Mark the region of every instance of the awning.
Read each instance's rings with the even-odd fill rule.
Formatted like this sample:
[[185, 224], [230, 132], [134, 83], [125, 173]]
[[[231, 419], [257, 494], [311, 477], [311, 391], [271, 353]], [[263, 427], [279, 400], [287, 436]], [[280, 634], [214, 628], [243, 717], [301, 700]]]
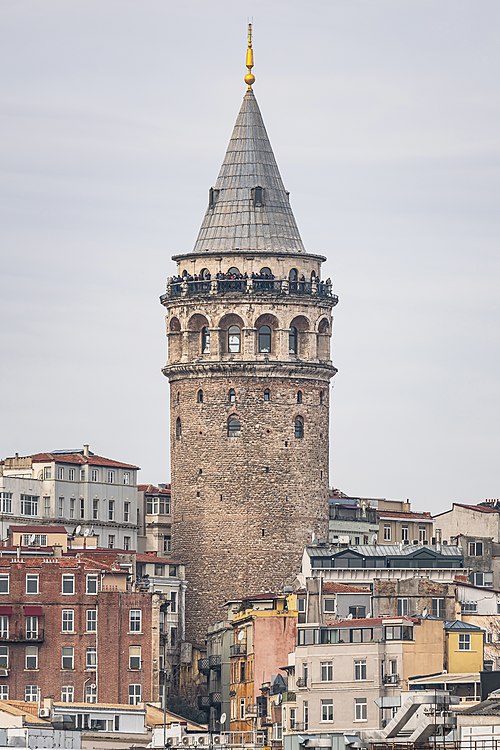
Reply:
[[0, 608], [0, 615], [5, 615], [10, 616], [12, 613], [12, 606], [6, 605], [1, 605]]
[[24, 606], [24, 614], [27, 616], [39, 616], [43, 615], [43, 610], [41, 606], [29, 605], [31, 606]]

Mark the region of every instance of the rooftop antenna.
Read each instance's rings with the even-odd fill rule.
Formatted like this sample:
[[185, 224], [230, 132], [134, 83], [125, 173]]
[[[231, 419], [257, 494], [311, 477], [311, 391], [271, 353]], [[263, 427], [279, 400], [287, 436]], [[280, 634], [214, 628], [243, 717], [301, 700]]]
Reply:
[[74, 535], [75, 536], [81, 535], [80, 534], [82, 528], [81, 525], [79, 525], [75, 528]]
[[255, 81], [255, 77], [252, 73], [252, 69], [254, 65], [253, 51], [252, 44], [252, 23], [248, 23], [248, 43], [246, 57], [246, 66], [249, 72], [245, 75], [244, 80], [248, 87], [248, 91], [250, 91], [252, 86]]

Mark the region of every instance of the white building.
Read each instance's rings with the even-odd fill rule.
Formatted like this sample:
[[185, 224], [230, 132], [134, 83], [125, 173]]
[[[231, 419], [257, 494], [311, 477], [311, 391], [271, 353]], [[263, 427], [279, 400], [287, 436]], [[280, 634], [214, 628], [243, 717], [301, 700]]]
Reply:
[[24, 524], [33, 525], [63, 523], [70, 534], [80, 527], [89, 529], [89, 534], [97, 538], [97, 546], [129, 550], [137, 550], [137, 515], [138, 509], [137, 472], [139, 467], [93, 454], [86, 444], [83, 449], [58, 451], [22, 457], [17, 456], [6, 458], [0, 465], [0, 537], [5, 540], [9, 526]]

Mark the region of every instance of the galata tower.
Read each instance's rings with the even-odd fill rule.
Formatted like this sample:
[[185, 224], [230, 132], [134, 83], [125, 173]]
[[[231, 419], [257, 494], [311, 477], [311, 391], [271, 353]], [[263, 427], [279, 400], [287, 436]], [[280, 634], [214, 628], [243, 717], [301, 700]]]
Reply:
[[207, 626], [223, 618], [221, 606], [227, 599], [277, 590], [292, 582], [300, 567], [303, 548], [314, 537], [327, 539], [329, 471], [329, 380], [337, 372], [331, 361], [332, 308], [337, 302], [330, 281], [321, 280], [321, 265], [325, 258], [305, 251], [252, 88], [254, 82], [251, 31], [249, 26], [246, 91], [215, 186], [209, 189], [208, 206], [194, 247], [191, 253], [174, 256], [178, 269], [160, 300], [166, 309], [168, 361], [163, 371], [170, 381], [171, 482], [174, 511], [172, 534], [175, 553], [185, 562], [188, 585], [186, 600], [186, 641], [203, 642]]

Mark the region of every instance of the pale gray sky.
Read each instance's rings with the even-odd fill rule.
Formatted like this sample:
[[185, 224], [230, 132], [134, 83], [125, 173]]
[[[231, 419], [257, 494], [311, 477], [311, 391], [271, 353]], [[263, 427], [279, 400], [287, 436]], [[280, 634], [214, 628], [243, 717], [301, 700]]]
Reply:
[[160, 372], [166, 353], [163, 312], [157, 300], [174, 268], [169, 256], [192, 249], [244, 92], [246, 22], [253, 15], [256, 83], [254, 88], [306, 248], [329, 256], [326, 270], [342, 300], [335, 311], [334, 359], [339, 370], [332, 393], [331, 484], [353, 494], [412, 499], [415, 509], [442, 510], [451, 502], [499, 496], [500, 354], [500, 212], [500, 3], [496, 0], [326, 0], [174, 2], [163, 0], [2, 0], [0, 7], [0, 66], [2, 73], [0, 161], [1, 345], [2, 403], [1, 456], [89, 444], [96, 452], [140, 465], [142, 482], [169, 481], [167, 382]]

